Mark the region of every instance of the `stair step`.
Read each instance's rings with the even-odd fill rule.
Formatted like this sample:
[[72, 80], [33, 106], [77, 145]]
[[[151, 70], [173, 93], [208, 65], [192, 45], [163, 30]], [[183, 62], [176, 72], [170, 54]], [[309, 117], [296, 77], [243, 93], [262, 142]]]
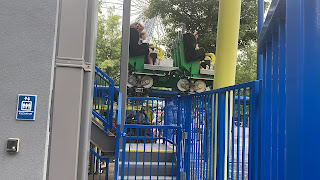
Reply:
[[[174, 154], [173, 152], [169, 153], [153, 152], [126, 152], [125, 155], [125, 160], [127, 161], [134, 162], [138, 161], [139, 162], [151, 162], [149, 161], [156, 162], [172, 162], [174, 158], [175, 160]], [[122, 160], [122, 154], [120, 154], [120, 163]]]
[[[135, 176], [160, 176], [175, 176], [176, 174], [176, 164], [172, 164], [172, 162], [147, 162], [129, 162], [129, 166], [128, 167], [128, 162], [125, 162], [124, 167], [124, 175]], [[121, 172], [122, 162], [119, 162], [119, 169], [121, 175]], [[128, 170], [129, 168], [129, 172], [128, 174]], [[151, 169], [151, 173], [150, 175], [150, 171]]]
[[96, 121], [96, 120], [93, 119], [92, 121], [91, 128], [91, 142], [95, 145], [101, 150], [106, 153], [113, 154], [115, 153], [116, 145], [116, 140], [115, 136], [109, 136], [101, 127]]

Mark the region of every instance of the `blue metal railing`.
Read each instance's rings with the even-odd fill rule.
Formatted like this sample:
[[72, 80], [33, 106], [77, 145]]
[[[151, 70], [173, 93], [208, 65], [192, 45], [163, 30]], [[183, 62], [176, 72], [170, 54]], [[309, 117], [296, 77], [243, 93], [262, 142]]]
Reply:
[[95, 118], [102, 122], [105, 128], [105, 132], [107, 129], [111, 129], [116, 130], [115, 120], [116, 118], [116, 114], [114, 111], [115, 107], [117, 107], [117, 100], [119, 92], [115, 87], [114, 85], [114, 81], [102, 71], [97, 67], [95, 67], [94, 91], [93, 106], [92, 114], [93, 114]]
[[286, 38], [286, 26], [287, 22], [286, 17], [286, 3], [294, 3], [290, 1], [286, 2], [285, 0], [273, 0], [258, 41], [258, 53], [263, 56], [262, 61], [263, 66], [261, 66], [262, 88], [261, 100], [262, 102], [261, 130], [259, 137], [260, 141], [259, 147], [261, 150], [257, 159], [259, 166], [260, 179], [285, 179], [285, 133], [286, 89], [286, 74], [287, 69], [286, 58], [287, 45]]
[[[125, 124], [124, 127], [125, 132], [131, 132], [123, 137], [123, 142], [121, 154], [120, 156], [121, 160], [121, 171], [120, 175], [121, 179], [127, 179], [130, 175], [138, 179], [150, 179], [162, 177], [166, 177], [166, 179], [180, 179], [180, 175], [179, 171], [180, 167], [180, 164], [175, 162], [180, 162], [180, 149], [177, 149], [176, 146], [163, 138], [163, 134], [170, 130], [177, 134], [175, 142], [179, 143], [181, 140], [181, 129], [179, 126], [161, 125], [145, 125], [129, 124]], [[132, 133], [134, 130], [134, 134]], [[158, 135], [155, 133], [156, 131]]]
[[[93, 180], [94, 180], [96, 176], [99, 180], [104, 176], [105, 176], [105, 180], [108, 180], [109, 162], [109, 158], [107, 158], [101, 157], [99, 153], [92, 149], [90, 149], [90, 153], [92, 154], [93, 158], [93, 162], [94, 166], [96, 166], [93, 171], [94, 171], [91, 176]], [[119, 92], [117, 99], [118, 99], [118, 103], [117, 106], [118, 108], [116, 112], [116, 124], [114, 128], [112, 128], [116, 130], [116, 144], [115, 159], [118, 159], [119, 157], [119, 151], [120, 137], [122, 136], [122, 132], [120, 131], [121, 119], [121, 106], [122, 94]], [[114, 174], [116, 175], [118, 172], [118, 161], [115, 161], [115, 165]], [[105, 173], [102, 172], [102, 167], [101, 164], [104, 163], [105, 165], [105, 167], [103, 168], [105, 171]], [[98, 162], [98, 165], [96, 165], [97, 163], [95, 162]]]
[[[101, 180], [103, 179], [108, 180], [108, 175], [109, 175], [108, 171], [109, 167], [109, 158], [105, 158], [99, 155], [99, 153], [95, 151], [96, 150], [90, 148], [90, 152], [91, 156], [93, 159], [93, 164], [90, 165], [94, 167], [91, 167], [93, 172], [90, 174], [89, 175], [90, 179], [95, 180]], [[106, 172], [103, 172], [104, 171]]]
[[116, 180], [118, 176], [119, 168], [119, 163], [120, 147], [120, 139], [122, 136], [123, 135], [120, 128], [121, 124], [121, 115], [122, 99], [122, 95], [123, 94], [119, 93], [118, 104], [118, 112], [116, 128], [116, 143], [115, 160], [114, 175], [114, 179]]
[[127, 116], [125, 124], [130, 124], [151, 125], [162, 125], [164, 124], [165, 114], [164, 115], [165, 99], [163, 98], [152, 98], [132, 97], [128, 97], [126, 106], [127, 108]]
[[[166, 110], [166, 99], [162, 98], [151, 98], [129, 97], [128, 96], [126, 106], [127, 114], [123, 132], [116, 132], [122, 135], [117, 137], [117, 142], [120, 141], [120, 137], [122, 142], [122, 148], [116, 150], [116, 165], [115, 174], [116, 174], [115, 179], [119, 178], [122, 179], [127, 179], [132, 176], [138, 179], [144, 179], [164, 177], [167, 179], [178, 179], [180, 175], [179, 173], [180, 165], [175, 162], [180, 162], [180, 149], [177, 149], [179, 142], [181, 142], [181, 127], [176, 125], [169, 125], [165, 122]], [[171, 139], [167, 138], [169, 133]]]
[[[114, 129], [116, 134], [115, 175], [115, 179], [132, 176], [144, 178], [154, 176], [158, 177], [165, 176], [170, 179], [179, 178], [181, 174], [187, 179], [222, 179], [226, 177], [232, 179], [257, 179], [259, 171], [258, 165], [259, 141], [259, 126], [260, 106], [259, 102], [260, 82], [256, 81], [197, 94], [167, 98], [148, 98], [128, 97], [126, 105], [127, 113], [123, 131], [120, 131], [121, 119], [119, 111], [121, 107], [121, 92], [117, 99], [118, 114], [114, 113], [114, 94], [115, 90], [113, 82], [100, 70], [96, 68], [96, 78], [93, 114], [109, 129]], [[106, 161], [95, 154], [90, 152], [101, 161]]]
[[162, 98], [143, 98], [129, 97], [126, 104], [127, 116], [123, 132], [120, 132], [120, 121], [118, 121], [117, 128], [117, 145], [122, 139], [122, 149], [117, 146], [116, 155], [115, 175], [119, 175], [120, 179], [126, 179], [130, 176], [138, 178], [147, 178], [165, 176], [169, 179], [180, 178], [181, 173], [187, 179], [222, 179], [227, 178], [236, 180], [241, 179], [256, 179], [258, 175], [259, 131], [260, 103], [259, 99], [260, 87], [260, 81], [255, 81], [242, 84], [197, 94], [164, 99]]
[[[179, 97], [175, 100], [171, 98], [170, 102], [174, 102], [178, 108], [177, 115], [182, 129], [184, 138], [181, 144], [181, 171], [186, 173], [186, 178], [194, 180], [203, 179], [244, 179], [257, 177], [256, 161], [258, 150], [258, 132], [260, 111], [259, 106], [259, 95], [260, 81], [255, 81], [248, 83], [206, 92], [198, 94]], [[247, 102], [249, 96], [249, 102]]]

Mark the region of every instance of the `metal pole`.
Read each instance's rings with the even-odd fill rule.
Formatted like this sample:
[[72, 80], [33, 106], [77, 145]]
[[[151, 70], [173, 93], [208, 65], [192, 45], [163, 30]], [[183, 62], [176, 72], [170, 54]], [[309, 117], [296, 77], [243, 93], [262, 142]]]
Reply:
[[121, 130], [123, 130], [123, 126], [126, 118], [126, 109], [127, 91], [128, 71], [129, 50], [130, 27], [130, 18], [131, 0], [124, 0], [123, 3], [123, 12], [122, 29], [121, 56], [120, 77], [120, 85], [119, 89], [122, 94], [122, 99], [121, 116], [122, 120], [121, 121]]
[[[241, 0], [235, 0], [231, 1], [227, 0], [220, 0], [219, 5], [219, 18], [218, 22], [217, 43], [217, 47], [216, 54], [217, 60], [215, 66], [215, 78], [213, 86], [214, 89], [217, 89], [233, 85], [235, 84], [236, 62], [237, 58], [238, 44], [240, 23], [241, 5]], [[227, 116], [227, 109], [223, 106], [218, 106], [215, 112], [225, 112], [224, 116], [224, 122], [220, 121], [221, 119], [218, 120], [218, 123], [224, 123], [224, 127], [219, 125], [218, 130], [212, 127], [212, 131], [216, 134], [218, 131], [218, 145], [216, 142], [213, 147], [215, 154], [213, 158], [212, 156], [211, 162], [214, 162], [214, 171], [219, 173], [218, 175], [218, 179], [227, 179], [227, 158], [227, 154], [228, 138], [222, 138], [220, 133], [222, 130], [225, 134], [222, 133], [223, 137], [228, 137], [230, 133], [230, 128], [225, 128], [230, 126], [229, 120], [233, 118]], [[218, 98], [218, 102], [227, 100], [224, 94], [224, 99]], [[220, 153], [218, 158], [218, 162], [216, 158], [218, 154], [217, 153], [218, 150]], [[214, 179], [216, 179], [216, 174], [214, 172]], [[223, 162], [221, 155], [223, 153]], [[226, 152], [222, 153], [222, 150]], [[214, 122], [214, 119], [211, 120]], [[229, 101], [232, 102], [233, 100]], [[212, 117], [215, 118], [216, 116]]]
[[[264, 20], [264, 0], [258, 0], [258, 21], [257, 34], [257, 38], [258, 38], [262, 29]], [[263, 58], [261, 54], [257, 54], [257, 80], [263, 79], [262, 78], [262, 68], [263, 70], [262, 64], [262, 60]]]
[[[86, 89], [86, 87], [92, 87], [92, 82], [89, 81], [91, 75], [87, 73], [92, 73], [92, 64], [85, 60], [85, 51], [86, 41], [88, 0], [64, 0], [61, 6], [59, 14], [60, 19], [57, 31], [57, 53], [55, 59], [55, 65], [53, 97], [52, 114], [50, 129], [50, 141], [48, 163], [48, 169], [47, 180], [54, 180], [58, 179], [79, 180], [86, 179], [88, 154], [86, 151], [89, 144], [89, 130], [87, 129], [90, 124], [88, 117], [90, 117], [92, 98], [88, 96], [92, 91], [90, 88]], [[81, 171], [83, 173], [77, 173]]]
[[77, 180], [88, 180], [88, 164], [90, 143], [91, 125], [92, 110], [93, 102], [92, 104], [95, 70], [95, 65], [94, 67], [96, 56], [96, 45], [97, 29], [98, 11], [99, 1], [94, 1], [88, 0], [87, 11], [86, 30], [84, 58], [85, 62], [91, 65], [91, 71], [85, 73], [83, 81], [84, 81], [83, 92], [82, 96], [83, 98], [81, 114], [80, 134], [79, 145], [78, 168]]

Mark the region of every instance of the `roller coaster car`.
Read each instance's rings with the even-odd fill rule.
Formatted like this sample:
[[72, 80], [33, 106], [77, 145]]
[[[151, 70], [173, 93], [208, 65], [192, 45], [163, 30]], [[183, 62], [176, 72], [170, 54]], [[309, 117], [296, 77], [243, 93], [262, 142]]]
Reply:
[[[192, 37], [185, 34], [180, 33], [179, 31], [179, 35], [174, 43], [174, 46], [172, 51], [173, 67], [171, 67], [160, 65], [156, 65], [144, 64], [144, 56], [132, 57], [129, 58], [129, 74], [128, 83], [137, 88], [165, 87], [166, 88], [178, 89], [183, 92], [201, 92], [205, 91], [207, 87], [211, 87], [213, 84], [214, 70], [207, 66], [207, 68], [200, 68], [200, 63], [206, 61], [211, 61], [211, 65], [213, 66], [215, 61], [215, 57], [213, 53], [208, 53], [204, 54], [202, 58], [196, 60], [190, 52], [190, 48], [184, 44], [189, 42], [187, 38]], [[154, 52], [158, 54], [158, 58], [161, 62], [164, 58], [162, 49], [156, 46]]]

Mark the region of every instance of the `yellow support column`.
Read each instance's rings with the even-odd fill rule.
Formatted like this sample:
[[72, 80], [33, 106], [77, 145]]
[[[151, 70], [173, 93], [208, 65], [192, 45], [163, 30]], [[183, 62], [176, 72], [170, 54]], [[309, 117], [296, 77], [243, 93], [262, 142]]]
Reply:
[[218, 29], [217, 36], [217, 41], [216, 60], [215, 71], [214, 84], [213, 88], [216, 89], [232, 85], [234, 85], [235, 81], [236, 65], [237, 52], [238, 48], [238, 42], [240, 22], [241, 4], [241, 0], [220, 0], [219, 9]]
[[[215, 73], [213, 89], [217, 89], [233, 85], [235, 84], [236, 62], [238, 46], [239, 31], [240, 25], [241, 4], [241, 0], [220, 0], [219, 5], [219, 17], [218, 21], [217, 44], [216, 56]], [[215, 136], [214, 153], [214, 162], [211, 160], [214, 164], [214, 179], [216, 179], [217, 159], [217, 136]], [[226, 149], [225, 154], [225, 161], [224, 174], [225, 180], [227, 180], [228, 176], [227, 167], [227, 155], [228, 139], [226, 139], [225, 144]], [[229, 119], [228, 118], [227, 112], [228, 114], [227, 108], [225, 110], [226, 114], [225, 129], [226, 136], [227, 138], [229, 133], [228, 128], [231, 124], [229, 120], [232, 119], [231, 115]], [[234, 102], [231, 98], [229, 102]], [[231, 110], [233, 105], [230, 104]], [[229, 97], [233, 97], [231, 93]], [[228, 102], [228, 99], [225, 100]], [[214, 133], [217, 135], [217, 132]]]

